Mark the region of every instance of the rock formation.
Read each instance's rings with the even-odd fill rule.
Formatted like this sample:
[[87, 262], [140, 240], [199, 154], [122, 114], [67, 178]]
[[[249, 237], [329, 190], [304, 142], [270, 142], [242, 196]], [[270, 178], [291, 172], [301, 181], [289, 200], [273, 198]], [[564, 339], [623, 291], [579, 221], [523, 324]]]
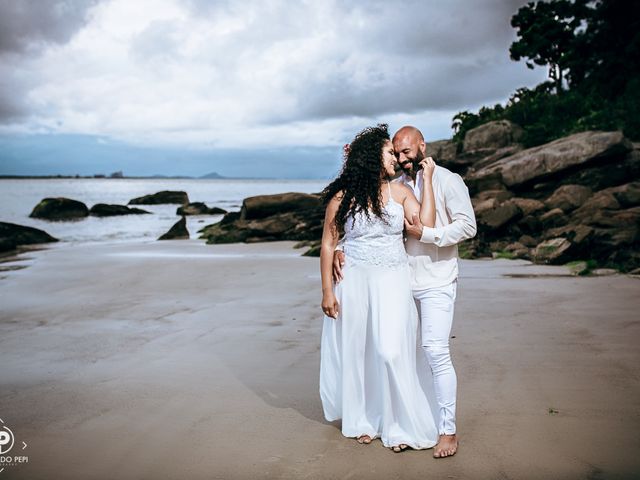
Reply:
[[57, 221], [76, 220], [89, 216], [89, 210], [85, 204], [79, 201], [62, 197], [55, 198], [45, 198], [35, 206], [29, 217], [53, 221]]
[[144, 205], [167, 204], [176, 204], [185, 205], [189, 203], [189, 201], [187, 193], [183, 191], [161, 191], [156, 193], [132, 199], [127, 203], [130, 205]]
[[10, 251], [21, 245], [27, 245], [44, 243], [57, 242], [58, 240], [42, 230], [31, 227], [4, 222], [0, 222], [0, 252]]
[[173, 225], [168, 232], [159, 237], [158, 240], [186, 239], [190, 239], [190, 236], [186, 226], [186, 219], [183, 215], [180, 220]]
[[216, 207], [208, 207], [205, 203], [201, 202], [195, 202], [185, 205], [181, 206], [177, 208], [176, 215], [209, 215], [224, 214], [228, 212], [223, 209]]
[[[619, 132], [588, 131], [575, 134], [534, 148], [524, 149], [517, 142], [521, 134], [519, 126], [506, 122], [491, 122], [468, 132], [463, 149], [458, 154], [453, 142], [446, 140], [427, 144], [428, 154], [433, 155], [437, 163], [464, 175], [478, 221], [478, 235], [460, 246], [461, 255], [468, 258], [487, 256], [530, 259], [535, 262], [556, 264], [579, 260], [624, 271], [640, 268], [640, 144], [633, 144]], [[307, 254], [318, 255], [324, 211], [319, 196], [295, 193], [245, 198], [241, 212], [229, 213], [218, 223], [206, 227], [199, 232], [210, 243], [247, 242], [281, 240], [299, 240], [298, 246], [311, 247]]]
[[110, 204], [106, 204], [100, 203], [95, 205], [89, 210], [89, 214], [92, 216], [102, 217], [137, 214], [149, 214], [152, 213], [142, 209], [137, 208], [133, 208], [122, 205]]

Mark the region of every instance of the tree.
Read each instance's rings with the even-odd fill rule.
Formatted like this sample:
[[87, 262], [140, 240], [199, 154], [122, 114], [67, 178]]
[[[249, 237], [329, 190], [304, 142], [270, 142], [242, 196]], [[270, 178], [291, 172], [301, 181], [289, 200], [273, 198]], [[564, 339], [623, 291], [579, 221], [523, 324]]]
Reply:
[[576, 35], [580, 28], [584, 28], [585, 19], [590, 8], [587, 0], [557, 0], [549, 2], [540, 1], [521, 7], [511, 20], [511, 24], [517, 31], [518, 40], [513, 43], [510, 48], [510, 55], [513, 60], [518, 61], [524, 58], [530, 59], [525, 62], [528, 68], [533, 69], [534, 65], [549, 66], [549, 78], [554, 82], [557, 94], [562, 91], [566, 71], [571, 61]]

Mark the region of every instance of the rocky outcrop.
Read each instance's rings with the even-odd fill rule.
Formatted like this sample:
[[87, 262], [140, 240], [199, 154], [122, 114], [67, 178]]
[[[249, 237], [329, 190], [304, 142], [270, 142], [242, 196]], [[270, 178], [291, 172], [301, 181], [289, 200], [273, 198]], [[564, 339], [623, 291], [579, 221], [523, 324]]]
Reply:
[[0, 252], [13, 250], [21, 245], [26, 245], [46, 243], [57, 242], [58, 240], [42, 230], [31, 227], [5, 222], [0, 222]]
[[[501, 159], [476, 169], [472, 168], [465, 179], [470, 189], [475, 192], [485, 189], [487, 185], [501, 185], [509, 189], [521, 189], [532, 183], [554, 178], [557, 187], [557, 175], [572, 173], [590, 166], [617, 163], [633, 149], [633, 145], [619, 132], [588, 131], [579, 133], [536, 147], [527, 149]], [[601, 186], [595, 178], [589, 182], [589, 177], [584, 175], [572, 183], [590, 186]]]
[[89, 215], [89, 210], [85, 204], [79, 201], [62, 197], [45, 198], [35, 206], [29, 217], [53, 221], [61, 221], [82, 219]]
[[245, 199], [241, 211], [226, 214], [220, 222], [203, 228], [199, 232], [208, 243], [221, 243], [274, 241], [281, 240], [317, 240], [321, 237], [324, 214], [324, 208], [319, 196], [300, 193], [287, 193], [272, 195], [264, 195]]
[[180, 220], [173, 225], [168, 232], [159, 237], [158, 240], [190, 239], [190, 236], [186, 226], [186, 218], [183, 216]]
[[183, 191], [161, 191], [154, 194], [146, 195], [132, 199], [127, 203], [130, 205], [134, 204], [141, 205], [170, 204], [176, 204], [185, 205], [189, 203], [189, 201], [187, 193]]
[[[613, 267], [624, 272], [640, 268], [640, 145], [631, 143], [618, 132], [583, 132], [524, 151], [518, 144], [503, 145], [518, 138], [518, 129], [504, 124], [504, 135], [495, 140], [488, 133], [485, 141], [480, 134], [468, 142], [469, 151], [457, 153], [452, 159], [453, 146], [443, 142], [435, 142], [427, 148], [439, 164], [459, 168], [470, 166], [465, 181], [469, 187], [478, 225], [478, 235], [460, 247], [461, 254], [468, 258], [483, 256], [527, 259], [541, 263], [588, 262], [590, 271], [596, 266]], [[319, 196], [299, 192], [246, 198], [240, 212], [227, 213], [220, 222], [206, 227], [199, 232], [210, 243], [247, 242], [282, 240], [297, 240], [299, 246], [308, 248], [306, 255], [318, 255], [324, 212]], [[486, 132], [501, 130], [494, 124]]]
[[205, 203], [201, 202], [194, 202], [177, 208], [176, 215], [209, 215], [224, 214], [228, 212], [223, 209], [216, 207], [208, 207]]
[[507, 120], [498, 120], [489, 122], [472, 129], [466, 133], [463, 144], [463, 152], [468, 153], [480, 153], [491, 154], [502, 148], [518, 143], [522, 136], [523, 132], [521, 127]]
[[275, 214], [304, 211], [316, 209], [321, 206], [321, 200], [319, 195], [308, 194], [293, 192], [271, 195], [263, 195], [246, 198], [243, 202], [240, 214], [241, 220], [250, 220], [266, 218]]
[[93, 205], [89, 211], [90, 216], [103, 217], [124, 215], [141, 214], [149, 214], [152, 213], [142, 209], [137, 208], [133, 208], [122, 205], [112, 204], [106, 204], [101, 203]]

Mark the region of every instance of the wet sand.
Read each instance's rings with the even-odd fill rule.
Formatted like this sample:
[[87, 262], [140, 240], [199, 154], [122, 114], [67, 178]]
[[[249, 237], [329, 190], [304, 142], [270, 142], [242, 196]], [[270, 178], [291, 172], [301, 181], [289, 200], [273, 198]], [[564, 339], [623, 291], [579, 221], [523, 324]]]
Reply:
[[459, 380], [458, 428], [462, 438], [459, 453], [451, 459], [433, 460], [431, 450], [394, 454], [376, 441], [367, 447], [341, 436], [338, 427], [323, 420], [318, 391], [319, 344], [321, 321], [318, 259], [301, 257], [290, 243], [208, 246], [197, 240], [127, 244], [64, 246], [23, 254], [0, 273], [0, 417], [16, 438], [10, 455], [28, 456], [28, 463], [4, 467], [0, 478], [47, 479], [231, 479], [240, 478], [511, 479], [638, 478], [640, 471], [640, 279], [622, 275], [592, 278], [569, 277], [564, 267], [539, 267], [520, 261], [463, 261], [451, 347]]

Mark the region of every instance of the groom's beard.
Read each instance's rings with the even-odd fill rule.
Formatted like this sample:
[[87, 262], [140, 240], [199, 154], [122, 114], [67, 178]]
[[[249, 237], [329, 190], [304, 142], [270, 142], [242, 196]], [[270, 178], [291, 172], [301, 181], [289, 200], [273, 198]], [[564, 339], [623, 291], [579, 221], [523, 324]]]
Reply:
[[[425, 157], [420, 150], [418, 151], [415, 159], [410, 159], [402, 164], [396, 163], [404, 173], [408, 175], [415, 176], [420, 168], [421, 169], [420, 163]], [[407, 168], [410, 164], [412, 168]]]

